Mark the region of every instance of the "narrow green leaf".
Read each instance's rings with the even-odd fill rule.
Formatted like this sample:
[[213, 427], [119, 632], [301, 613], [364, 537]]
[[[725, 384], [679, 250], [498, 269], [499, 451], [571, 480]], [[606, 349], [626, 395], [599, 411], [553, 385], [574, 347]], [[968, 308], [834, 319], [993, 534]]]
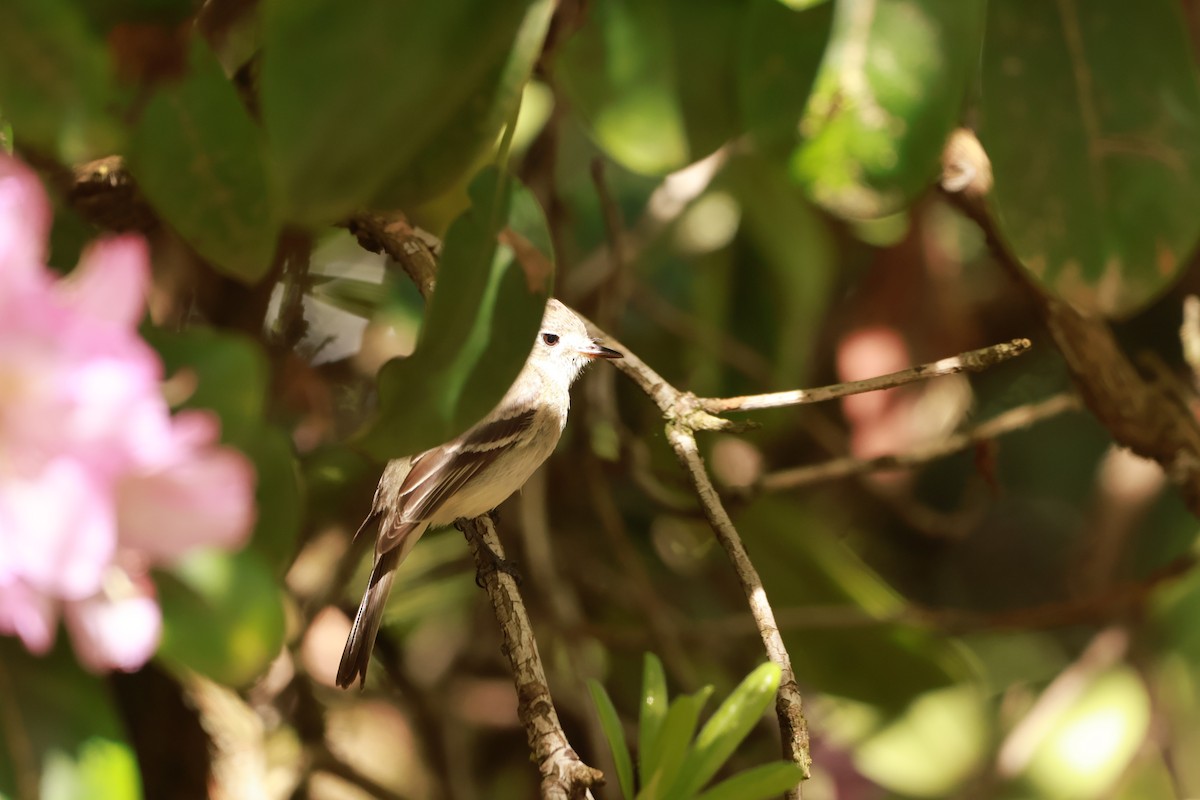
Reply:
[[960, 118], [964, 99], [979, 58], [985, 14], [985, 0], [878, 0], [868, 3], [836, 2], [833, 34], [800, 132], [807, 138], [792, 158], [792, 173], [822, 205], [845, 217], [870, 218], [897, 212], [936, 178], [945, 137]]
[[797, 765], [789, 762], [777, 761], [742, 771], [699, 795], [695, 800], [766, 800], [780, 795], [796, 787], [803, 778], [803, 770]]
[[161, 85], [147, 104], [133, 132], [130, 143], [129, 166], [139, 186], [166, 221], [205, 259], [221, 272], [250, 285], [264, 277], [271, 265], [280, 226], [268, 195], [267, 175], [257, 128], [221, 68], [203, 41], [193, 42], [188, 75], [181, 82]]
[[67, 800], [71, 798], [111, 798], [115, 800], [137, 800], [141, 795], [140, 778], [136, 758], [104, 679], [81, 670], [66, 640], [60, 640], [50, 654], [41, 658], [30, 655], [18, 640], [0, 636], [0, 798], [40, 797], [49, 800]]
[[678, 783], [666, 796], [670, 798], [690, 798], [710, 780], [758, 722], [776, 695], [781, 677], [780, 667], [771, 662], [766, 662], [750, 673], [718, 708], [702, 728], [683, 765]]
[[[533, 46], [520, 35], [531, 1], [496, 3], [453, 0], [432, 3], [415, 0], [366, 0], [349, 4], [335, 0], [272, 0], [264, 4], [263, 21], [262, 115], [271, 148], [275, 188], [291, 222], [325, 224], [370, 201], [386, 184], [415, 166], [423, 153], [438, 151], [438, 139], [451, 136], [455, 152], [464, 141], [459, 170], [470, 165], [469, 151], [496, 134], [495, 117], [503, 120], [516, 69], [511, 55], [520, 37], [522, 58]], [[451, 176], [448, 164], [438, 160], [438, 182]], [[469, 130], [461, 133], [452, 129], [466, 120]]]
[[679, 777], [702, 709], [713, 692], [713, 686], [707, 686], [695, 694], [681, 696], [672, 702], [662, 727], [657, 747], [650, 757], [650, 768], [651, 780], [639, 795], [637, 800], [659, 800], [666, 797], [666, 790], [674, 785]]
[[633, 782], [633, 770], [625, 735], [617, 711], [603, 686], [593, 679], [588, 679], [587, 684], [600, 720], [601, 726], [612, 752], [623, 797], [627, 800], [633, 800], [634, 795]]
[[116, 116], [122, 95], [116, 87], [111, 63], [103, 39], [88, 27], [88, 22], [78, 5], [67, 0], [6, 0], [0, 3], [0, 106], [18, 138], [57, 156], [64, 163], [77, 163], [120, 150], [124, 132]]
[[1200, 85], [1181, 7], [1172, 0], [1150, 0], [1134, 4], [1113, 0], [1043, 2], [1039, 0], [1007, 0], [990, 4], [983, 63], [981, 139], [991, 159], [995, 177], [994, 204], [1000, 229], [1027, 270], [1044, 288], [1085, 311], [1124, 316], [1142, 308], [1175, 283], [1200, 235], [1200, 218], [1193, 212], [1200, 202]]
[[[466, 430], [496, 406], [523, 366], [530, 352], [553, 281], [550, 239], [540, 207], [531, 192], [497, 169], [489, 166], [471, 185], [472, 207], [452, 225], [446, 237], [439, 269], [437, 288], [431, 300], [416, 350], [410, 358], [388, 362], [379, 374], [380, 412], [363, 439], [364, 448], [380, 459], [416, 453], [446, 441]], [[532, 247], [530, 252], [518, 254], [507, 244], [500, 244], [497, 237], [507, 229]]]
[[236, 687], [246, 685], [261, 674], [279, 652], [286, 628], [282, 600], [274, 572], [256, 552], [246, 550], [234, 554], [206, 552], [196, 554], [155, 576], [163, 615], [163, 635], [158, 654], [167, 664], [197, 671], [223, 684]]
[[669, 698], [663, 666], [659, 658], [652, 653], [646, 653], [644, 657], [642, 699], [639, 717], [639, 774], [643, 785], [647, 784], [654, 768], [650, 754], [658, 752], [659, 739], [668, 710]]

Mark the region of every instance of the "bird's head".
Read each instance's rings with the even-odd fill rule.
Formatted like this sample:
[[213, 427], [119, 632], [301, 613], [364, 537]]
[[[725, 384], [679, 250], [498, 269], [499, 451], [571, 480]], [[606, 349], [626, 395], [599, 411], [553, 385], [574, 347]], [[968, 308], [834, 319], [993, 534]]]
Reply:
[[569, 384], [590, 361], [597, 358], [614, 359], [623, 357], [619, 352], [603, 346], [589, 336], [585, 325], [580, 317], [556, 299], [549, 299], [531, 358], [540, 363], [545, 371], [567, 377]]

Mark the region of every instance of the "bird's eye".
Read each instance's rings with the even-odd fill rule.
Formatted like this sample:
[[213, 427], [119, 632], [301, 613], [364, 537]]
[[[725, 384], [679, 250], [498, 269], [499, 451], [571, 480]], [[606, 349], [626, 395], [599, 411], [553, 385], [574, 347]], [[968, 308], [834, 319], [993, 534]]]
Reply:
[[553, 346], [557, 344], [560, 338], [559, 335], [551, 333], [543, 333], [542, 338], [545, 344], [549, 346]]

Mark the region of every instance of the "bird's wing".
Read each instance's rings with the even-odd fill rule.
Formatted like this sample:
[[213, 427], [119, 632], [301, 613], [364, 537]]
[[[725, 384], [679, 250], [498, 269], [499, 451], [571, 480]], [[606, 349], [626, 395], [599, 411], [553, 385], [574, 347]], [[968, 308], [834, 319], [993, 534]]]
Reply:
[[[537, 412], [535, 408], [521, 413], [480, 423], [456, 440], [423, 453], [415, 458], [397, 493], [396, 502], [400, 508], [396, 519], [406, 522], [414, 522], [428, 519], [438, 508], [509, 447], [523, 436], [534, 423]], [[411, 525], [400, 524], [381, 531], [375, 547], [379, 555], [398, 547]]]

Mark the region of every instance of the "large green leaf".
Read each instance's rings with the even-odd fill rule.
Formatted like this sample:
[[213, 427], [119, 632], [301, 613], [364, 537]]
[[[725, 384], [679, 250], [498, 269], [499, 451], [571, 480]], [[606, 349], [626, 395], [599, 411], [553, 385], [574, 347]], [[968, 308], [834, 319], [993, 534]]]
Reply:
[[[368, 450], [379, 459], [417, 453], [455, 437], [494, 409], [521, 369], [531, 349], [553, 281], [550, 238], [541, 210], [531, 192], [500, 170], [489, 167], [471, 185], [472, 207], [451, 226], [444, 243], [437, 284], [415, 352], [408, 358], [389, 361], [379, 373], [379, 415], [362, 441]], [[503, 231], [508, 242], [523, 241], [517, 248], [498, 242]]]
[[842, 216], [868, 218], [897, 212], [936, 177], [945, 137], [959, 119], [965, 94], [978, 61], [985, 14], [985, 0], [876, 0], [872, 2], [838, 2], [832, 38], [802, 128], [808, 140], [794, 153], [792, 173], [807, 186], [816, 200]]
[[249, 284], [260, 280], [270, 268], [280, 225], [269, 198], [266, 172], [258, 130], [217, 61], [200, 40], [192, 44], [188, 74], [178, 82], [160, 85], [146, 105], [131, 137], [129, 164], [139, 186], [165, 220], [201, 255], [222, 272]]
[[18, 140], [32, 144], [70, 164], [111, 153], [119, 149], [124, 134], [116, 116], [119, 94], [113, 78], [113, 68], [103, 41], [90, 27], [79, 7], [68, 0], [6, 0], [0, 3], [0, 108]]
[[246, 550], [235, 554], [208, 552], [196, 554], [156, 576], [163, 616], [163, 636], [157, 656], [172, 666], [194, 670], [226, 685], [242, 687], [261, 674], [282, 646], [286, 628], [281, 593], [273, 570], [256, 552]]
[[1082, 309], [1117, 315], [1135, 312], [1172, 284], [1200, 235], [1200, 218], [1193, 212], [1200, 202], [1200, 100], [1195, 63], [1181, 10], [1172, 0], [1148, 0], [1134, 4], [1113, 0], [1073, 1], [1007, 0], [991, 3], [984, 56], [981, 138], [992, 160], [995, 177], [994, 203], [1001, 230], [1026, 268], [1044, 287]]
[[761, 147], [770, 152], [788, 153], [798, 143], [802, 118], [829, 40], [835, 9], [834, 0], [825, 0], [802, 10], [793, 9], [778, 0], [752, 0], [745, 11], [747, 15], [738, 72], [738, 89], [741, 112], [746, 126]]
[[495, 63], [490, 65], [473, 91], [470, 101], [458, 107], [439, 135], [428, 141], [403, 170], [397, 173], [374, 200], [374, 206], [409, 208], [435, 197], [455, 185], [461, 188], [471, 174], [481, 168], [494, 152], [499, 134], [504, 125], [512, 121], [523, 90], [540, 55], [555, 4], [552, 0], [532, 0], [509, 48], [495, 52]]
[[667, 788], [675, 784], [690, 748], [691, 741], [702, 709], [713, 692], [713, 686], [708, 686], [693, 694], [680, 696], [671, 703], [654, 749], [645, 755], [643, 776], [645, 782], [637, 800], [656, 800], [665, 796]]
[[738, 132], [737, 63], [745, 7], [731, 0], [697, 3], [686, 0], [610, 0], [589, 5], [586, 22], [564, 45], [555, 66], [574, 110], [581, 116], [591, 136], [610, 157], [632, 171], [648, 174], [664, 174], [706, 155]]
[[473, 145], [494, 134], [493, 121], [507, 105], [496, 100], [499, 93], [512, 91], [511, 56], [531, 2], [480, 3], [471, 1], [369, 0], [347, 4], [336, 0], [270, 0], [264, 7], [264, 40], [261, 88], [263, 121], [270, 141], [275, 187], [291, 221], [312, 224], [327, 223], [370, 201], [390, 180], [410, 169], [440, 138], [461, 136], [451, 128], [468, 118], [472, 131], [460, 134]]
[[39, 797], [43, 800], [75, 800], [79, 798], [104, 798], [114, 800], [135, 800], [142, 795], [136, 758], [104, 680], [83, 671], [75, 661], [67, 643], [62, 640], [48, 656], [33, 658], [16, 639], [0, 637], [0, 797], [13, 798]]

